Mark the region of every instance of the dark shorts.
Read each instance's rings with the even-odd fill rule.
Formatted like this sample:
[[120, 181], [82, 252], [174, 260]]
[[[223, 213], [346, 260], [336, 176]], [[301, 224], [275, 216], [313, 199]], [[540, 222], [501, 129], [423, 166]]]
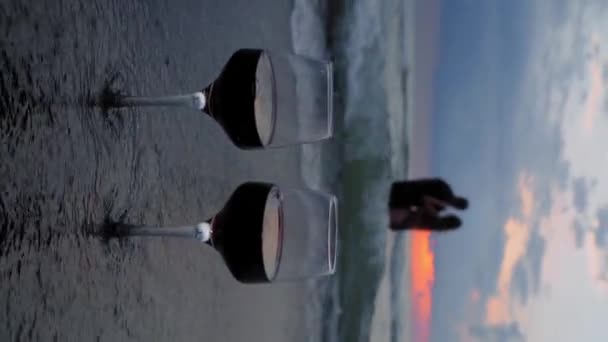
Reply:
[[389, 208], [405, 208], [413, 206], [422, 206], [423, 202], [424, 196], [429, 196], [440, 200], [447, 201], [451, 200], [454, 196], [451, 187], [444, 181], [440, 179], [423, 179], [419, 180], [394, 182], [391, 187], [389, 198]]
[[459, 218], [453, 215], [441, 216], [437, 216], [421, 213], [407, 218], [403, 221], [390, 226], [390, 229], [398, 231], [399, 230], [417, 230], [440, 231], [453, 230], [458, 228], [461, 226], [461, 222]]

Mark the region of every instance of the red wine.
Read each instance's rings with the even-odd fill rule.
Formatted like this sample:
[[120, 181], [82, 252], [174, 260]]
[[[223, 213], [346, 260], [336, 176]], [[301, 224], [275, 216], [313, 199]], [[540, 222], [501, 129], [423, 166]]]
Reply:
[[[337, 227], [336, 202], [334, 197], [319, 192], [294, 189], [281, 190], [274, 184], [255, 182], [248, 182], [237, 187], [220, 211], [209, 220], [195, 224], [169, 227], [141, 225], [118, 224], [108, 228], [108, 235], [117, 237], [136, 236], [154, 236], [175, 237], [193, 239], [208, 244], [221, 254], [226, 265], [236, 279], [243, 283], [266, 283], [282, 280], [310, 278], [334, 273]], [[284, 229], [287, 222], [290, 229], [286, 233]]]
[[276, 116], [276, 107], [275, 102], [276, 94], [274, 74], [270, 56], [262, 50], [254, 49], [240, 49], [232, 55], [215, 81], [204, 90], [208, 100], [204, 111], [210, 114], [222, 126], [229, 137], [238, 147], [246, 149], [263, 147], [269, 144], [273, 136]]
[[282, 247], [283, 228], [282, 209], [279, 189], [270, 184], [249, 182], [242, 185], [237, 188], [222, 210], [213, 218], [211, 244], [223, 257], [228, 268], [237, 280], [246, 283], [260, 283], [272, 281], [279, 267]]

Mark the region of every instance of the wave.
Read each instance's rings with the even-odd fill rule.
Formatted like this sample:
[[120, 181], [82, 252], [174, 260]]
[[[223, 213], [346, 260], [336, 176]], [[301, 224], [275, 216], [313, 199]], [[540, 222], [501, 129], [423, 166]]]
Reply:
[[[400, 57], [403, 35], [398, 24], [392, 22], [401, 7], [400, 0], [392, 0], [383, 3], [363, 0], [350, 0], [332, 8], [324, 0], [295, 0], [291, 18], [293, 50], [297, 53], [321, 59], [331, 58], [334, 62], [334, 106], [335, 138], [328, 142], [301, 146], [301, 176], [307, 187], [337, 192], [340, 204], [340, 231], [339, 260], [336, 277], [310, 282], [311, 301], [307, 313], [311, 341], [368, 341], [376, 294], [385, 268], [385, 254], [387, 235], [386, 199], [392, 178], [405, 176], [407, 157], [404, 110], [405, 99]], [[403, 268], [402, 264], [395, 260], [390, 268]], [[393, 244], [393, 253], [405, 244]], [[328, 23], [334, 26], [328, 30]]]

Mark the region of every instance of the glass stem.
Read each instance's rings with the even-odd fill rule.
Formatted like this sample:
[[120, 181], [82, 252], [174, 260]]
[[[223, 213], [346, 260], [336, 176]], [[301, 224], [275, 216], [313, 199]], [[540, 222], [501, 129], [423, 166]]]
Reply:
[[204, 242], [209, 242], [211, 238], [211, 225], [206, 222], [202, 222], [195, 225], [175, 227], [165, 227], [143, 226], [128, 226], [123, 232], [124, 235], [129, 236], [149, 236], [172, 237], [195, 239]]
[[124, 96], [117, 100], [118, 106], [128, 107], [131, 106], [176, 106], [194, 108], [198, 110], [204, 110], [206, 103], [206, 95], [202, 92], [195, 92], [195, 93], [170, 96], [151, 97], [129, 96]]

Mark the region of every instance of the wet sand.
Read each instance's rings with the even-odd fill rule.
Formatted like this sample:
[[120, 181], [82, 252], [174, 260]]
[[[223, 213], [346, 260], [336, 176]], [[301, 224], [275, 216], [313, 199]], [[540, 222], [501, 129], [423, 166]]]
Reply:
[[[384, 273], [375, 300], [375, 308], [370, 331], [370, 341], [378, 342], [387, 341], [404, 342], [410, 340], [412, 335], [411, 298], [411, 276], [409, 238], [405, 236], [405, 243], [406, 247], [398, 257], [403, 259], [404, 264], [403, 273], [403, 279], [399, 280], [391, 279], [391, 275], [388, 271]], [[387, 239], [386, 256], [385, 260], [387, 267], [391, 262], [393, 247], [397, 233], [390, 233]], [[397, 301], [390, 296], [393, 290], [398, 293]], [[394, 289], [395, 285], [399, 283], [399, 289]], [[396, 316], [395, 310], [401, 310]], [[396, 322], [397, 318], [401, 321]], [[394, 325], [399, 324], [398, 328]]]
[[266, 180], [288, 185], [300, 184], [297, 148], [256, 152], [235, 149], [215, 121], [186, 109], [130, 109], [102, 111], [86, 103], [107, 85], [130, 94], [157, 95], [199, 90], [215, 77], [232, 51], [241, 47], [289, 48], [289, 3], [272, 1], [170, 0], [140, 2], [67, 0], [26, 2], [11, 0], [0, 3], [0, 61], [3, 70], [0, 80], [0, 269], [0, 340], [121, 341], [305, 341], [307, 333], [303, 310], [308, 295], [304, 284], [242, 285], [233, 280], [216, 252], [195, 242], [160, 239], [132, 239], [106, 242], [96, 235], [107, 219], [135, 223], [175, 225], [196, 222], [218, 211], [235, 187], [246, 180]]

